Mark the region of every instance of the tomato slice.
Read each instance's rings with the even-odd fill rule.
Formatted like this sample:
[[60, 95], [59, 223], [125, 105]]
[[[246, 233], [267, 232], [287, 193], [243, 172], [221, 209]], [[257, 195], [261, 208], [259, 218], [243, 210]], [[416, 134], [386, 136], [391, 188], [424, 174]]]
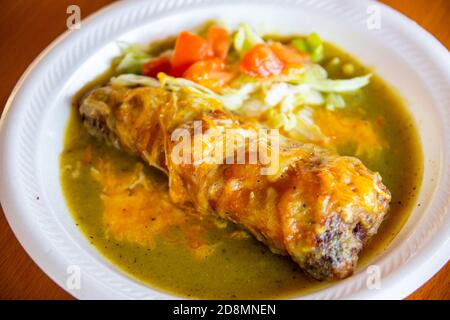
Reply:
[[172, 57], [172, 65], [174, 73], [178, 74], [183, 72], [185, 70], [192, 64], [203, 59], [207, 58], [209, 54], [209, 50], [208, 41], [199, 36], [187, 31], [182, 31], [179, 35], [176, 41], [175, 48]]
[[207, 35], [207, 39], [210, 50], [211, 55], [220, 59], [225, 60], [231, 43], [230, 36], [227, 30], [223, 28], [216, 26], [211, 26], [208, 30]]
[[269, 44], [270, 48], [274, 53], [282, 62], [286, 68], [293, 67], [297, 67], [302, 65], [309, 60], [309, 56], [305, 53], [303, 54], [294, 48], [283, 44], [278, 42], [273, 42], [275, 43]]
[[251, 49], [243, 58], [240, 64], [240, 68], [241, 72], [254, 77], [266, 77], [280, 74], [283, 69], [284, 65], [283, 63], [272, 50], [269, 45], [265, 44], [258, 44]]
[[156, 78], [159, 72], [163, 72], [167, 74], [171, 74], [172, 68], [171, 63], [169, 57], [164, 56], [151, 60], [142, 66], [142, 73], [147, 76], [154, 77]]
[[193, 64], [184, 72], [183, 77], [187, 79], [195, 82], [211, 89], [216, 90], [220, 89], [228, 83], [233, 77], [233, 73], [226, 71], [226, 66], [223, 60], [216, 58], [211, 59], [199, 61]]

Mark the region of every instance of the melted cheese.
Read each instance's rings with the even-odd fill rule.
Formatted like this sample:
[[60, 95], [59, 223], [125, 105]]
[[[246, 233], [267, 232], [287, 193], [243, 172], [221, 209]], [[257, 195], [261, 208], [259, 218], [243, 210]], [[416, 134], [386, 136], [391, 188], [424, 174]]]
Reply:
[[320, 128], [324, 135], [330, 138], [330, 145], [336, 147], [340, 145], [355, 144], [356, 146], [355, 156], [368, 155], [372, 155], [376, 152], [380, 151], [384, 147], [386, 147], [386, 143], [379, 135], [374, 127], [369, 121], [353, 116], [344, 116], [340, 111], [330, 111], [320, 108], [315, 111], [313, 115], [314, 121]]
[[107, 235], [117, 240], [133, 242], [145, 247], [154, 248], [157, 244], [157, 240], [162, 237], [168, 241], [175, 234], [170, 232], [176, 229], [181, 231], [187, 249], [198, 259], [204, 259], [213, 253], [219, 244], [209, 244], [205, 239], [206, 231], [213, 226], [207, 223], [191, 223], [198, 218], [188, 214], [183, 210], [172, 204], [167, 190], [167, 186], [163, 187], [149, 179], [144, 172], [143, 164], [139, 162], [135, 165], [134, 170], [123, 172], [116, 168], [110, 159], [99, 159], [91, 169], [91, 174], [101, 186], [101, 198], [103, 202], [103, 220]]

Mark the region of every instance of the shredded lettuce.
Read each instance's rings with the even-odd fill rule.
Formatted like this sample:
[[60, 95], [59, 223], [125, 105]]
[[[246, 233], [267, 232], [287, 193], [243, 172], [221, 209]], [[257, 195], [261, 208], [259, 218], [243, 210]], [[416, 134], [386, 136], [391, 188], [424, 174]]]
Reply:
[[238, 89], [233, 89], [229, 88], [222, 90], [221, 95], [201, 85], [189, 80], [182, 78], [177, 78], [169, 76], [163, 73], [157, 75], [162, 87], [172, 91], [186, 90], [192, 93], [203, 95], [207, 97], [215, 99], [221, 102], [226, 109], [231, 110], [235, 110], [240, 108], [251, 92], [255, 91], [255, 86], [251, 83], [247, 83], [247, 84]]
[[233, 38], [233, 44], [234, 48], [242, 58], [249, 50], [257, 44], [265, 42], [255, 31], [254, 31], [246, 24], [242, 24], [234, 35]]
[[303, 93], [303, 97], [304, 101], [305, 104], [314, 105], [319, 105], [323, 104], [324, 100], [323, 96], [319, 91], [309, 88], [309, 90]]
[[341, 95], [334, 93], [329, 93], [326, 95], [325, 102], [326, 108], [331, 111], [336, 109], [337, 108], [344, 108], [346, 105], [345, 101]]
[[176, 92], [182, 90], [186, 90], [193, 93], [201, 94], [207, 96], [217, 98], [217, 94], [208, 88], [189, 80], [182, 78], [175, 77], [169, 76], [162, 72], [158, 74], [158, 78], [162, 87], [168, 90]]
[[272, 107], [278, 104], [286, 97], [290, 94], [292, 90], [290, 88], [288, 84], [284, 82], [279, 82], [281, 83], [275, 83], [270, 86], [266, 90], [265, 94], [264, 101], [268, 106]]
[[157, 79], [145, 76], [133, 74], [122, 74], [118, 76], [111, 78], [110, 82], [114, 86], [129, 87], [140, 86], [159, 87], [160, 85], [159, 81]]
[[149, 61], [151, 57], [147, 52], [145, 47], [141, 45], [137, 44], [127, 44], [123, 42], [119, 44], [123, 57], [116, 67], [116, 71], [122, 73], [131, 73], [140, 74], [142, 65]]
[[316, 80], [309, 82], [310, 86], [315, 89], [324, 92], [344, 92], [353, 91], [361, 88], [367, 85], [371, 76], [370, 74], [367, 75], [346, 80], [335, 80], [325, 79], [316, 81]]
[[319, 91], [324, 92], [343, 92], [354, 91], [368, 85], [371, 74], [350, 79], [345, 79], [333, 80], [327, 78], [327, 72], [319, 65], [310, 65], [305, 71], [303, 77], [303, 81], [307, 84], [312, 88]]
[[[314, 123], [311, 116], [312, 112], [308, 113], [302, 110], [306, 109], [310, 109], [304, 105], [319, 104], [323, 104], [324, 100], [320, 92], [311, 89], [306, 85], [299, 85], [295, 86], [291, 85], [285, 86], [275, 86], [283, 90], [287, 90], [288, 94], [283, 97], [280, 102], [277, 103], [275, 107], [271, 108], [267, 114], [269, 126], [277, 128], [281, 128], [294, 138], [303, 140], [308, 139], [321, 140], [323, 137], [319, 128]], [[301, 128], [297, 128], [300, 126], [304, 126]]]
[[301, 85], [291, 85], [292, 95], [297, 98], [296, 99], [297, 106], [301, 104], [307, 104], [318, 105], [323, 104], [324, 101], [323, 97], [321, 93], [304, 84], [299, 84]]
[[256, 84], [252, 82], [245, 84], [238, 89], [233, 89], [229, 88], [222, 90], [220, 95], [220, 99], [226, 108], [230, 110], [236, 110], [242, 107], [245, 101], [249, 98], [250, 94], [254, 92], [257, 88]]
[[225, 105], [228, 109], [236, 111], [247, 103], [252, 94], [257, 93], [264, 105], [263, 109], [271, 108], [277, 105], [283, 106], [283, 110], [293, 108], [303, 104], [320, 105], [324, 103], [324, 99], [322, 95], [319, 91], [313, 89], [306, 84], [295, 84], [279, 81], [269, 81], [264, 81], [258, 82], [252, 81], [246, 82], [244, 81], [240, 83], [240, 87], [233, 89], [225, 89], [220, 92], [220, 94]]
[[322, 132], [320, 128], [315, 124], [312, 115], [314, 110], [306, 106], [297, 111], [282, 112], [278, 107], [269, 109], [266, 113], [266, 125], [272, 128], [278, 128], [284, 130], [285, 134], [295, 139], [303, 141], [313, 141], [317, 142], [326, 140], [326, 136]]
[[294, 85], [286, 83], [273, 83], [269, 88], [265, 90], [264, 97], [264, 101], [267, 105], [272, 107], [277, 105], [281, 105], [281, 112], [287, 112], [299, 106], [304, 105], [318, 105], [323, 104], [324, 100], [322, 94], [319, 92], [310, 88], [309, 86], [304, 84]]
[[313, 108], [305, 107], [300, 110], [296, 115], [296, 126], [290, 130], [289, 134], [294, 138], [299, 140], [312, 141], [318, 142], [326, 140], [326, 136], [322, 132], [320, 128], [315, 123], [312, 116], [313, 112]]

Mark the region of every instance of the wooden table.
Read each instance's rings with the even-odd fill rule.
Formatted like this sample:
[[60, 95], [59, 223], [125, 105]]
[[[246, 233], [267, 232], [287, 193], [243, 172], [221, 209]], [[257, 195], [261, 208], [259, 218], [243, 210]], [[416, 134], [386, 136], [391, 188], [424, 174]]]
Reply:
[[[11, 91], [20, 76], [35, 57], [55, 38], [66, 30], [67, 7], [72, 4], [79, 5], [83, 17], [114, 1], [110, 0], [20, 0], [11, 1], [7, 0], [0, 0], [0, 50], [1, 54], [0, 67], [2, 78], [0, 85], [0, 110], [2, 110]], [[5, 299], [74, 299], [48, 278], [28, 256], [16, 239], [5, 219], [2, 211], [0, 217], [0, 298]], [[434, 35], [448, 48], [450, 47], [450, 30], [448, 22], [450, 15], [450, 0], [383, 0], [388, 4], [415, 20]], [[422, 287], [407, 298], [411, 299], [450, 299], [450, 262]]]

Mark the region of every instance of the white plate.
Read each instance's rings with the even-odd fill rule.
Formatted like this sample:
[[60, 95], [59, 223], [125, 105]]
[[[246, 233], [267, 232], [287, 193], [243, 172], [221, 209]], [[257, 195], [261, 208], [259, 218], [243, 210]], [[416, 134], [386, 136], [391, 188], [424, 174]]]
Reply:
[[[374, 2], [356, 0], [342, 1], [261, 0], [255, 1], [179, 1], [126, 1], [113, 4], [84, 21], [80, 30], [66, 33], [47, 48], [26, 71], [11, 95], [1, 121], [0, 144], [0, 199], [7, 218], [17, 237], [30, 256], [51, 278], [77, 298], [170, 298], [168, 294], [146, 287], [127, 276], [102, 258], [76, 228], [63, 199], [59, 171], [59, 156], [63, 146], [63, 133], [69, 114], [69, 100], [79, 88], [107, 68], [111, 58], [119, 53], [116, 40], [144, 42], [161, 38], [195, 26], [208, 19], [219, 18], [234, 24], [245, 21], [261, 31], [285, 33], [307, 33], [315, 31], [328, 40], [350, 52], [365, 64], [376, 68], [376, 72], [400, 92], [418, 125], [424, 152], [424, 179], [418, 201], [422, 205], [416, 207], [404, 228], [387, 250], [372, 263], [378, 265], [382, 275], [381, 290], [369, 290], [366, 285], [367, 272], [360, 269], [355, 275], [332, 286], [308, 295], [303, 298], [403, 298], [420, 286], [448, 261], [450, 254], [450, 219], [448, 210], [450, 195], [450, 126], [449, 119], [450, 97], [450, 60], [448, 51], [430, 35], [413, 22], [384, 5]], [[69, 290], [66, 283], [73, 271], [69, 266], [79, 266], [81, 271], [81, 289]], [[379, 13], [380, 29], [367, 28], [367, 19], [376, 19]]]

